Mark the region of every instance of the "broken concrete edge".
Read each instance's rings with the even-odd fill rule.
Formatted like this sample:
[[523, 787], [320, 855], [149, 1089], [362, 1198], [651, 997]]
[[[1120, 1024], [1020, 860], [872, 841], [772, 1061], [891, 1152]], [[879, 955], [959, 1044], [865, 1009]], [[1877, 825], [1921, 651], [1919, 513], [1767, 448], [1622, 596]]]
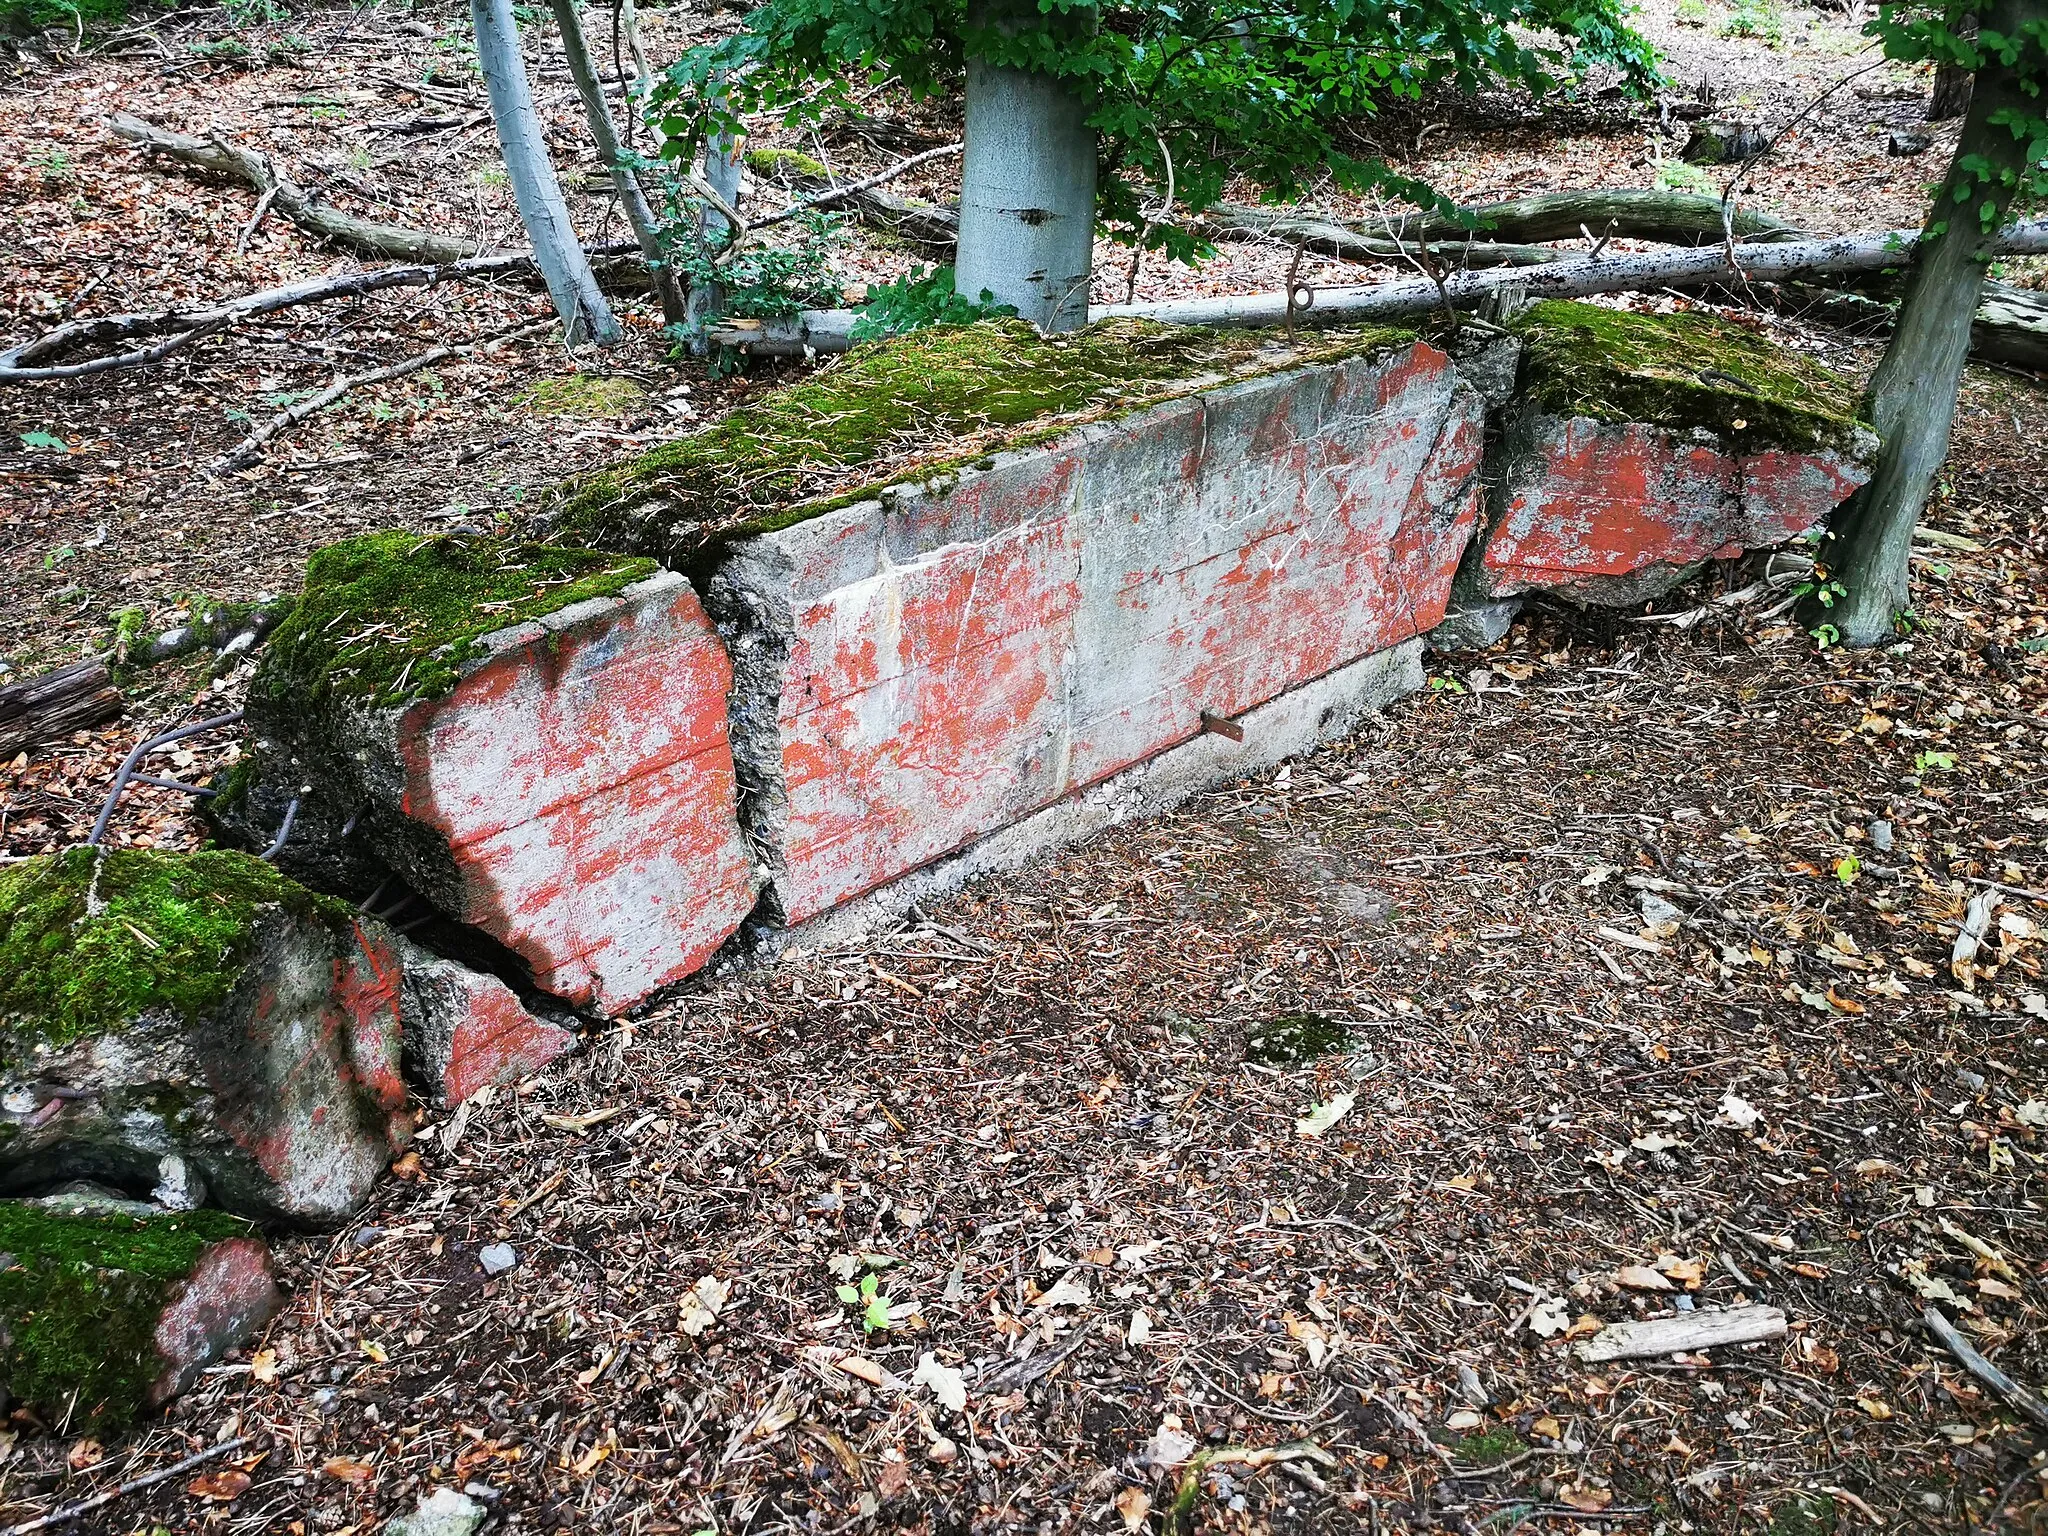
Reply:
[[1767, 449], [1831, 450], [1860, 457], [1860, 439], [1869, 435], [1856, 385], [1822, 365], [1729, 321], [1696, 311], [1652, 314], [1569, 300], [1547, 300], [1535, 304], [1509, 324], [1522, 347], [1516, 391], [1518, 411], [1687, 433], [1704, 428], [1727, 450], [1743, 455]]
[[239, 983], [267, 911], [343, 933], [354, 916], [347, 904], [308, 889], [245, 853], [217, 848], [175, 858], [145, 850], [73, 848], [0, 867], [0, 1071], [89, 1035], [112, 1031], [145, 1012], [161, 1009], [189, 1025], [222, 1004]]
[[563, 483], [543, 506], [531, 531], [552, 541], [653, 554], [672, 564], [695, 567], [712, 549], [871, 498], [889, 484], [947, 473], [995, 453], [1048, 443], [1080, 426], [1130, 414], [1150, 404], [1231, 382], [1397, 348], [1414, 342], [1414, 332], [1380, 326], [1313, 332], [1278, 340], [1270, 333], [1167, 326], [1147, 321], [1109, 320], [1051, 338], [1016, 320], [992, 320], [965, 327], [933, 327], [856, 348], [812, 377], [741, 405], [718, 421], [619, 466]]
[[280, 1300], [267, 1249], [251, 1223], [216, 1209], [142, 1216], [113, 1211], [59, 1211], [42, 1202], [0, 1200], [0, 1365], [6, 1393], [47, 1422], [103, 1430], [117, 1429], [189, 1388], [202, 1370], [248, 1339], [274, 1314]]
[[[0, 1112], [0, 1187], [17, 1194], [82, 1178], [155, 1193], [167, 1205], [213, 1203], [271, 1225], [320, 1228], [344, 1222], [403, 1148], [413, 1128], [402, 1061], [419, 1096], [439, 1104], [537, 1071], [576, 1043], [573, 1032], [531, 1016], [503, 983], [436, 958], [340, 902], [314, 894], [240, 852], [78, 849], [9, 866], [0, 889], [0, 949], [9, 955], [0, 1032], [0, 1070], [8, 1077]], [[32, 982], [84, 976], [102, 989], [82, 1015], [68, 993]], [[110, 956], [133, 973], [109, 975]]]
[[790, 950], [816, 952], [895, 925], [915, 908], [956, 892], [975, 880], [1019, 869], [1132, 820], [1166, 813], [1194, 795], [1263, 771], [1353, 733], [1393, 702], [1424, 687], [1423, 640], [1420, 636], [1338, 668], [1246, 712], [1232, 721], [1244, 734], [1241, 742], [1219, 732], [1205, 732], [992, 833], [969, 846], [788, 930], [786, 941]]
[[656, 563], [643, 556], [448, 533], [422, 537], [404, 529], [360, 535], [322, 548], [309, 558], [303, 592], [273, 633], [251, 685], [251, 705], [269, 704], [278, 713], [322, 707], [336, 700], [386, 708], [451, 691], [488, 637], [552, 617], [587, 601], [611, 598], [656, 573]]

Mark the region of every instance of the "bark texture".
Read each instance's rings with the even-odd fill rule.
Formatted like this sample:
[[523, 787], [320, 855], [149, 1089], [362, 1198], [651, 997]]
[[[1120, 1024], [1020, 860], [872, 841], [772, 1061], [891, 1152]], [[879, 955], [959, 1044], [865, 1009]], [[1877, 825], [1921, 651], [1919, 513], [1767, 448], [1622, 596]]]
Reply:
[[470, 0], [480, 68], [485, 78], [494, 122], [517, 204], [538, 264], [571, 344], [588, 339], [606, 345], [618, 340], [619, 329], [575, 233], [536, 115], [510, 0]]
[[7, 760], [34, 745], [118, 719], [125, 709], [124, 701], [100, 662], [83, 662], [0, 687], [0, 760]]
[[[2001, 113], [2032, 108], [2016, 69], [1994, 62], [1979, 72], [1951, 168], [1935, 195], [1933, 220], [1918, 243], [1895, 333], [1870, 386], [1870, 418], [1883, 442], [1872, 479], [1838, 518], [1826, 562], [1829, 578], [1843, 590], [1829, 604], [1811, 603], [1809, 622], [1832, 626], [1842, 644], [1867, 647], [1892, 640], [1910, 609], [1909, 562], [1912, 534], [1948, 453], [1955, 405], [1992, 248], [1975, 217], [1980, 201], [1989, 200], [2003, 215], [2007, 193], [1989, 190], [1959, 208], [1954, 189], [1977, 178], [1970, 167], [1986, 163], [2000, 171], [2020, 169], [2025, 148], [1997, 118]], [[2038, 0], [2004, 0], [1986, 16], [1987, 25], [2007, 35], [2044, 9]]]
[[591, 59], [576, 0], [549, 0], [563, 38], [566, 61], [584, 107], [591, 134], [609, 174], [636, 242], [648, 264], [652, 283], [667, 322], [674, 325], [686, 319], [681, 291], [664, 257], [658, 223], [632, 168], [626, 163], [618, 131]]
[[[972, 301], [985, 291], [1046, 331], [1072, 330], [1088, 322], [1096, 189], [1096, 142], [1081, 100], [1066, 83], [1051, 75], [990, 65], [979, 58], [968, 59], [960, 235], [955, 265], [957, 290]], [[970, 13], [979, 25], [999, 27], [1012, 7], [983, 2]]]

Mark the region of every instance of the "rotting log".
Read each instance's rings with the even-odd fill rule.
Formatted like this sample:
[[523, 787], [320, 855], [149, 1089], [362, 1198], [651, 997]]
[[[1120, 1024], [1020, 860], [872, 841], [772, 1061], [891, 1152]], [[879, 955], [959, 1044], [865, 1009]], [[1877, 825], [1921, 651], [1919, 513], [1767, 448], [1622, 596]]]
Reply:
[[10, 759], [26, 749], [77, 731], [96, 727], [120, 718], [126, 705], [103, 664], [88, 660], [0, 687], [0, 760]]
[[[1174, 324], [1223, 327], [1328, 326], [1415, 318], [1444, 308], [1475, 309], [1500, 290], [1517, 286], [1533, 298], [1573, 298], [1608, 292], [1875, 272], [1898, 266], [1909, 260], [1918, 231], [1864, 232], [1817, 240], [1715, 246], [1640, 254], [1600, 254], [1531, 267], [1449, 272], [1441, 282], [1425, 277], [1374, 285], [1310, 290], [1306, 304], [1298, 293], [1267, 293], [1097, 307], [1090, 318], [1133, 317]], [[712, 339], [768, 356], [847, 350], [854, 310], [804, 311], [779, 320], [728, 325], [712, 332]], [[1995, 255], [2048, 253], [2048, 218], [2012, 223], [1987, 244]]]
[[302, 229], [356, 253], [419, 262], [446, 264], [477, 255], [476, 242], [359, 218], [326, 203], [279, 171], [266, 156], [216, 136], [203, 140], [159, 127], [118, 111], [107, 120], [117, 137], [140, 144], [143, 148], [206, 171], [235, 178], [270, 200], [272, 207]]

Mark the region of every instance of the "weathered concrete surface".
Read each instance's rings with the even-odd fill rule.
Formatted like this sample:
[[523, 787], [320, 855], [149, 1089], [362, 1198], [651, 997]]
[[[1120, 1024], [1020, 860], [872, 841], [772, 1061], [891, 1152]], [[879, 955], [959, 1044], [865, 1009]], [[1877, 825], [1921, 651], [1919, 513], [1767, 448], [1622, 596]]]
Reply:
[[438, 1106], [458, 1105], [483, 1087], [513, 1083], [538, 1071], [576, 1045], [576, 1035], [559, 1025], [533, 1016], [503, 981], [404, 943], [401, 1009], [404, 1026], [404, 1054], [408, 1076]]
[[1243, 741], [1206, 731], [1118, 774], [1060, 800], [960, 850], [806, 922], [792, 933], [792, 942], [807, 946], [830, 946], [889, 925], [919, 903], [949, 894], [972, 880], [1024, 866], [1051, 851], [1080, 842], [1128, 821], [1162, 813], [1204, 789], [1258, 772], [1350, 733], [1394, 700], [1423, 687], [1422, 640], [1413, 639], [1338, 668], [1244, 713], [1232, 723], [1243, 731]]
[[0, 1265], [0, 1401], [18, 1401], [53, 1422], [111, 1430], [194, 1386], [204, 1369], [249, 1340], [277, 1312], [281, 1299], [266, 1243], [245, 1224], [218, 1211], [174, 1213], [102, 1194], [0, 1204], [0, 1239], [7, 1247]]
[[944, 482], [909, 487], [736, 545], [711, 585], [709, 602], [735, 652], [734, 737], [758, 842], [773, 850], [775, 888], [787, 920], [800, 923], [1202, 733], [1204, 714], [1227, 719], [1437, 624], [1475, 515], [1482, 409], [1439, 351], [1419, 343], [1380, 355], [1244, 382], [1080, 431], [1050, 447], [1005, 455]]
[[1699, 563], [1777, 544], [1816, 527], [1869, 476], [1868, 459], [1830, 449], [1735, 451], [1705, 427], [1683, 433], [1640, 423], [1616, 423], [1523, 411], [1508, 427], [1489, 494], [1491, 522], [1475, 572], [1484, 591], [1496, 597], [1541, 590], [1581, 603], [1625, 605], [1653, 598], [1679, 584]]
[[735, 812], [735, 784], [725, 716], [731, 667], [694, 591], [681, 576], [663, 572], [611, 598], [593, 599], [486, 637], [449, 694], [396, 708], [339, 710], [321, 771], [329, 801], [359, 805], [360, 836], [440, 912], [489, 935], [525, 961], [538, 988], [577, 1006], [615, 1012], [701, 967], [753, 908], [758, 882]]
[[[212, 1203], [262, 1221], [305, 1227], [330, 1227], [351, 1213], [410, 1139], [412, 1122], [400, 1073], [399, 962], [394, 936], [378, 925], [325, 910], [256, 904], [234, 943], [233, 973], [218, 996], [188, 1015], [152, 998], [72, 1035], [45, 1019], [10, 1017], [4, 1043], [5, 1092], [0, 1097], [0, 1194], [33, 1193], [83, 1178], [178, 1206]], [[81, 967], [134, 920], [92, 911], [89, 899], [66, 948], [47, 955], [53, 967]], [[182, 856], [115, 853], [113, 860], [154, 861], [175, 869]], [[58, 858], [92, 864], [92, 853], [78, 850]], [[209, 900], [202, 886], [185, 894], [192, 903]], [[152, 937], [158, 953], [171, 953], [168, 937]]]

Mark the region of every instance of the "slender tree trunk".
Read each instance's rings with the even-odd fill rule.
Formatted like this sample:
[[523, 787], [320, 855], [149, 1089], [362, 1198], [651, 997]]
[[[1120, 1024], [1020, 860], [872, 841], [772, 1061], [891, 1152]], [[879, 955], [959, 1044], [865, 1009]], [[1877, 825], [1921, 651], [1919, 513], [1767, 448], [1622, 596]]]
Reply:
[[503, 155], [523, 224], [569, 341], [590, 339], [607, 346], [619, 339], [619, 329], [576, 236], [548, 154], [531, 95], [510, 0], [470, 0], [478, 54]]
[[[1948, 453], [1959, 385], [1970, 348], [1972, 323], [1985, 285], [1989, 253], [1977, 210], [1989, 199], [2002, 219], [2010, 194], [2002, 185], [1983, 191], [1959, 207], [1953, 189], [1973, 176], [1967, 166], [1987, 163], [2000, 172], [2022, 168], [2025, 148], [2007, 127], [1990, 119], [2006, 109], [2031, 107], [2014, 70], [1993, 61], [1976, 74], [1970, 106], [1948, 174], [1935, 195], [1928, 231], [1918, 243], [1895, 333], [1871, 383], [1869, 413], [1882, 442], [1871, 480], [1838, 515], [1823, 562], [1827, 576], [1845, 590], [1829, 605], [1809, 603], [1809, 621], [1833, 626], [1843, 644], [1868, 647], [1894, 639], [1900, 618], [1910, 610], [1909, 561], [1912, 534]], [[2043, 0], [2002, 0], [1986, 18], [1988, 25], [2010, 36], [2027, 17], [2043, 14]]]
[[668, 323], [675, 324], [685, 320], [684, 303], [672, 272], [665, 261], [657, 221], [632, 168], [625, 163], [619, 135], [591, 59], [575, 0], [549, 0], [563, 37], [566, 61], [582, 101], [594, 141], [610, 173], [628, 223], [649, 267], [650, 277]]
[[[967, 63], [965, 146], [956, 275], [956, 290], [974, 300], [985, 290], [1049, 332], [1071, 329], [1087, 323], [1095, 216], [1097, 145], [1081, 100], [1067, 83], [1051, 75], [989, 65], [972, 56]], [[995, 0], [977, 0], [970, 13], [976, 26], [999, 26], [1018, 7]]]
[[[703, 179], [730, 207], [739, 208], [741, 164], [734, 139], [722, 134], [707, 143], [704, 154]], [[724, 312], [723, 285], [708, 281], [693, 286], [687, 296], [688, 321], [694, 338], [691, 344], [692, 351], [701, 356], [711, 346], [702, 333]], [[700, 213], [700, 235], [707, 246], [731, 230], [731, 222], [715, 208], [706, 206]]]

